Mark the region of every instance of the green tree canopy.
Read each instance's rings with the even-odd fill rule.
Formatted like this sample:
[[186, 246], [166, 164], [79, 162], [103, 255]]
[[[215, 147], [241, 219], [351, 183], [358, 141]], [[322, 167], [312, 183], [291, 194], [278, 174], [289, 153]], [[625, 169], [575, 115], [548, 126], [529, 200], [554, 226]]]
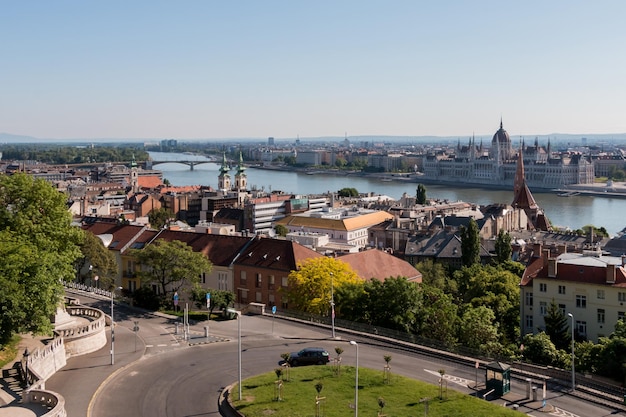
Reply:
[[427, 201], [426, 190], [425, 186], [423, 184], [419, 184], [417, 187], [416, 194], [416, 203], [422, 205], [426, 204]]
[[175, 217], [171, 211], [165, 208], [161, 207], [161, 208], [151, 210], [148, 214], [148, 219], [152, 228], [156, 229], [160, 229], [164, 226], [168, 224], [169, 220], [175, 218]]
[[546, 334], [550, 337], [550, 339], [558, 349], [567, 349], [571, 343], [570, 328], [568, 324], [568, 319], [558, 306], [553, 298], [547, 309], [546, 314], [544, 317], [545, 329]]
[[479, 229], [476, 221], [471, 217], [468, 226], [461, 226], [460, 230], [461, 244], [461, 260], [463, 266], [469, 266], [480, 263], [480, 244]]
[[302, 311], [320, 315], [327, 315], [331, 307], [331, 291], [338, 291], [344, 285], [361, 281], [348, 263], [336, 259], [327, 257], [318, 258], [311, 258], [298, 265], [298, 269], [290, 273], [288, 277], [288, 287], [285, 293], [290, 307]]
[[498, 263], [503, 263], [510, 260], [512, 252], [511, 242], [512, 240], [510, 234], [503, 229], [500, 229], [496, 238], [495, 245], [496, 259]]
[[22, 174], [0, 176], [0, 257], [3, 261], [0, 266], [0, 344], [6, 343], [14, 333], [29, 332], [48, 334], [52, 328], [50, 320], [54, 315], [63, 293], [62, 280], [71, 281], [75, 276], [75, 262], [80, 256], [79, 245], [83, 236], [79, 228], [71, 226], [71, 216], [66, 207], [66, 196], [55, 189], [46, 181]]
[[204, 288], [199, 285], [195, 285], [192, 289], [192, 300], [194, 301], [197, 308], [206, 308], [206, 294], [210, 292], [210, 300], [209, 317], [216, 308], [219, 311], [224, 309], [232, 305], [235, 299], [235, 295], [233, 292], [222, 290], [208, 289]]
[[402, 331], [407, 333], [412, 332], [417, 328], [420, 311], [421, 299], [419, 288], [416, 284], [408, 281], [406, 277], [389, 277], [382, 281], [377, 279], [373, 279], [364, 283], [364, 296], [361, 302], [366, 308], [366, 314], [367, 320], [370, 324], [390, 329]]
[[[80, 247], [82, 256], [77, 261], [77, 270], [82, 271], [86, 270], [88, 265], [92, 266], [90, 273], [92, 279], [97, 276], [101, 288], [109, 288], [113, 286], [115, 278], [117, 274], [118, 266], [114, 253], [108, 250], [104, 245], [101, 239], [89, 231], [84, 232], [83, 242]], [[83, 273], [78, 279], [84, 283], [86, 278]]]
[[479, 306], [474, 308], [470, 308], [465, 311], [460, 322], [460, 333], [459, 342], [465, 346], [475, 349], [485, 350], [485, 346], [489, 346], [491, 343], [498, 342], [499, 338], [498, 329], [498, 325], [495, 321], [495, 316], [492, 310], [484, 306]]
[[277, 235], [282, 237], [286, 237], [289, 232], [288, 228], [285, 226], [281, 224], [277, 224], [274, 229]]
[[210, 273], [212, 269], [212, 264], [202, 253], [193, 251], [190, 246], [180, 241], [175, 240], [171, 241], [158, 240], [142, 249], [134, 249], [129, 253], [138, 260], [141, 266], [139, 274], [143, 284], [149, 283], [159, 285], [162, 301], [172, 299], [168, 295], [176, 292], [184, 285], [192, 286], [198, 282], [202, 273]]
[[338, 191], [338, 196], [341, 197], [356, 197], [359, 195], [358, 191], [354, 188], [350, 188], [346, 187], [339, 190]]

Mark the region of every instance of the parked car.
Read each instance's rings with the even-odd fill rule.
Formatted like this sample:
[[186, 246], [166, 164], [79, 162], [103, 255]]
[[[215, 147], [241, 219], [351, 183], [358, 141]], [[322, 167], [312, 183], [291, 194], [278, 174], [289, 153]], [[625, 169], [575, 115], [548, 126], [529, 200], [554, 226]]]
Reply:
[[321, 365], [329, 363], [329, 353], [325, 349], [316, 347], [311, 347], [309, 348], [305, 348], [297, 352], [290, 353], [289, 357], [287, 360], [290, 366], [307, 365]]

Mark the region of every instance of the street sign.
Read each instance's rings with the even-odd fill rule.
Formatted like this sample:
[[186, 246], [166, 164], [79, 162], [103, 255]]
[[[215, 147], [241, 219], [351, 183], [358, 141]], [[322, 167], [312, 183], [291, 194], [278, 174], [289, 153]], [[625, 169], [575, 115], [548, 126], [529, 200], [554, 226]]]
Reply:
[[272, 314], [275, 314], [277, 309], [276, 308], [275, 304], [273, 307], [272, 305]]
[[208, 291], [206, 294], [206, 299], [207, 309], [210, 309], [210, 303], [211, 295]]

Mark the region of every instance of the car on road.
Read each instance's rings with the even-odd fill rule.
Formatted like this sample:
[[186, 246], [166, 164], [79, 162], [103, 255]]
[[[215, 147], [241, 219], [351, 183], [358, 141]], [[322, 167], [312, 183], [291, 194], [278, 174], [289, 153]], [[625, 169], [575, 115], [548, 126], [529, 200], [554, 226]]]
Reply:
[[305, 348], [297, 352], [293, 352], [289, 354], [287, 361], [290, 366], [309, 365], [323, 365], [329, 363], [329, 353], [325, 349], [317, 347], [308, 347], [310, 348]]

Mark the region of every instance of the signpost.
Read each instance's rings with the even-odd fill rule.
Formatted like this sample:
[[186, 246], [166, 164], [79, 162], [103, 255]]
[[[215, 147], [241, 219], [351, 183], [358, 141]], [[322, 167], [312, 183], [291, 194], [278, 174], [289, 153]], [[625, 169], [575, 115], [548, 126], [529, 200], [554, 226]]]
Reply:
[[175, 292], [173, 298], [174, 308], [175, 306], [174, 310], [177, 311], [177, 307], [179, 302], [179, 297], [177, 292]]
[[139, 329], [139, 325], [138, 327], [139, 322], [138, 321], [134, 321], [134, 325], [133, 330], [134, 331], [136, 336], [135, 339], [135, 351], [136, 353], [137, 341], [138, 333]]
[[206, 336], [208, 340], [209, 330], [210, 314], [211, 296], [210, 292], [207, 292], [206, 295], [207, 315], [208, 319], [206, 329]]
[[274, 324], [275, 314], [277, 309], [275, 305], [273, 306], [272, 307], [272, 318], [273, 316], [272, 323], [272, 335], [274, 332]]

